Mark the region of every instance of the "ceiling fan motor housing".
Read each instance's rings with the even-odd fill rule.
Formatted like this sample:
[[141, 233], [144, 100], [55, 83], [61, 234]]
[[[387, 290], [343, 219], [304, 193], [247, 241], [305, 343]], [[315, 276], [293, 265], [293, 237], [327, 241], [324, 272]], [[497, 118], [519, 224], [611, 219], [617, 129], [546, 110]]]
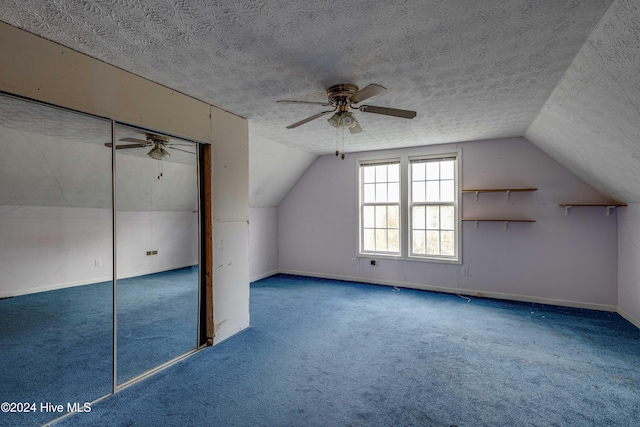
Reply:
[[350, 84], [339, 84], [330, 87], [327, 91], [328, 99], [331, 104], [337, 107], [347, 107], [349, 103], [348, 99], [359, 90], [357, 86]]

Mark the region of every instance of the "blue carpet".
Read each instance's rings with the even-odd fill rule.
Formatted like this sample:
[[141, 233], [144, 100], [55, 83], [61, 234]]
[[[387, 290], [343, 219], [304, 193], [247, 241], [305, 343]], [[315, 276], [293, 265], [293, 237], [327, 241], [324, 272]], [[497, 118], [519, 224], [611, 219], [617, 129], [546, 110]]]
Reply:
[[[96, 284], [62, 289], [0, 300], [0, 355], [0, 402], [25, 402], [36, 403], [36, 413], [0, 413], [0, 426], [38, 426], [61, 415], [40, 411], [40, 403], [64, 404], [66, 413], [66, 403], [91, 401], [112, 392], [112, 283], [105, 282]], [[197, 307], [197, 268], [187, 267], [118, 281], [119, 324], [118, 333], [118, 379], [119, 383], [180, 355], [196, 347]]]
[[173, 366], [94, 405], [90, 413], [77, 414], [62, 421], [61, 426], [431, 426], [635, 426], [640, 418], [640, 331], [615, 313], [473, 298], [471, 302], [454, 295], [291, 276], [279, 275], [251, 284], [251, 328], [214, 347], [206, 349]]

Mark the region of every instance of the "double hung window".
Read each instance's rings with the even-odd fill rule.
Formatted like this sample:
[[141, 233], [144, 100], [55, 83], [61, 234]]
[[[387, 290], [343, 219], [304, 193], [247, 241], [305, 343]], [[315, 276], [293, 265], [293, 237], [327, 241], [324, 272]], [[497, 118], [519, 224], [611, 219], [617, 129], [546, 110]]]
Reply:
[[410, 157], [404, 156], [391, 160], [359, 161], [359, 203], [360, 211], [359, 246], [361, 255], [391, 256], [403, 259], [412, 259], [451, 262], [459, 262], [459, 234], [460, 222], [458, 204], [458, 153]]
[[360, 164], [361, 198], [361, 253], [377, 253], [389, 255], [400, 255], [400, 161], [391, 161], [382, 163]]

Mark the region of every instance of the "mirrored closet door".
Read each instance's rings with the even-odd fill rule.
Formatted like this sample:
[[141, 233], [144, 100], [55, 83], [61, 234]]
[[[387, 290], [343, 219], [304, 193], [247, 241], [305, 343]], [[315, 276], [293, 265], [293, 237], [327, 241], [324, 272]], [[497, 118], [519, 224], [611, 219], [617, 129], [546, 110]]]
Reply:
[[116, 129], [116, 184], [117, 322], [117, 383], [121, 384], [143, 373], [196, 348], [198, 336], [198, 262], [199, 256], [198, 237], [199, 233], [198, 214], [198, 160], [197, 144], [156, 133], [118, 125]]
[[2, 412], [0, 425], [39, 425], [63, 415], [40, 405], [63, 405], [63, 412], [67, 412], [67, 404], [90, 402], [112, 391], [113, 317], [112, 281], [112, 152], [105, 144], [111, 141], [111, 122], [0, 94], [0, 401], [14, 403], [16, 412]]
[[56, 419], [73, 409], [94, 401], [197, 349], [199, 338], [200, 300], [200, 270], [199, 163], [203, 152], [197, 143], [118, 124], [114, 122], [0, 93], [0, 402], [13, 402], [19, 410], [0, 413], [0, 425], [38, 426]]

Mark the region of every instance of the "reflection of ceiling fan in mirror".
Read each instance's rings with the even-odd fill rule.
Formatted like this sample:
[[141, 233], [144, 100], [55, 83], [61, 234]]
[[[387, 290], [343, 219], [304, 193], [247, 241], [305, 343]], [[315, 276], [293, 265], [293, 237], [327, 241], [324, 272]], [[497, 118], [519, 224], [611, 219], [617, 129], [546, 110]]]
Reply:
[[362, 112], [378, 114], [409, 119], [413, 118], [417, 115], [415, 111], [365, 105], [355, 106], [359, 103], [369, 98], [387, 91], [385, 87], [375, 84], [371, 84], [361, 90], [357, 86], [350, 84], [338, 84], [327, 89], [328, 102], [315, 102], [282, 100], [276, 101], [282, 103], [312, 104], [334, 108], [332, 110], [324, 111], [295, 123], [287, 126], [287, 129], [292, 129], [328, 114], [335, 113], [327, 120], [331, 125], [337, 128], [346, 128], [353, 134], [363, 131], [360, 125], [353, 114], [349, 111], [349, 108], [358, 110]]
[[[169, 137], [146, 132], [146, 140], [128, 137], [120, 139], [119, 141], [126, 142], [131, 142], [131, 144], [126, 144], [116, 145], [116, 150], [151, 147], [151, 150], [146, 154], [150, 157], [156, 160], [161, 160], [166, 157], [171, 155], [167, 149], [171, 150], [175, 150], [195, 155], [195, 153], [190, 151], [179, 148], [177, 148], [178, 146], [193, 147], [193, 144], [180, 144], [172, 143]], [[112, 143], [105, 143], [105, 146], [112, 147]]]

